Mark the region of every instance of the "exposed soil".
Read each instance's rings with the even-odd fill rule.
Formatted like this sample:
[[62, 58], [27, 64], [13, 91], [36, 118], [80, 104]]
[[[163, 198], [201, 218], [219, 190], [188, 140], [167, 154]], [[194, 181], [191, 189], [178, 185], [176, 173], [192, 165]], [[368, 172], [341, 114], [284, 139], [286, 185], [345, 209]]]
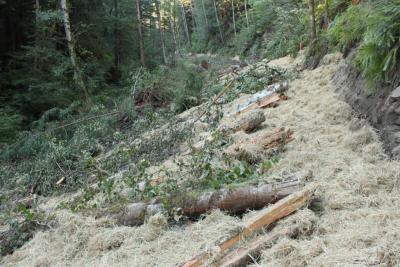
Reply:
[[356, 112], [360, 114], [359, 116], [367, 118], [370, 123], [377, 129], [381, 138], [384, 143], [384, 147], [388, 154], [396, 158], [400, 158], [400, 97], [392, 97], [392, 93], [396, 86], [378, 86], [375, 88], [370, 88], [365, 80], [351, 64], [351, 61], [354, 55], [354, 50], [348, 57], [340, 62], [338, 72], [335, 74], [334, 81], [337, 87], [338, 95], [344, 100], [349, 103]]

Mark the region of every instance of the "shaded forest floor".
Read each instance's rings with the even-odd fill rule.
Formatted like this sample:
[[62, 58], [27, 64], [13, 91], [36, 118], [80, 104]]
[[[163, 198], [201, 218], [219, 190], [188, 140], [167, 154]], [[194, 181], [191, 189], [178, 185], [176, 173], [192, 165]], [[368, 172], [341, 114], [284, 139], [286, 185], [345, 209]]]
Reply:
[[[357, 116], [348, 105], [336, 96], [332, 79], [342, 55], [332, 54], [324, 57], [320, 66], [313, 70], [302, 70], [302, 58], [287, 57], [272, 61], [267, 64], [293, 73], [286, 101], [281, 101], [277, 107], [262, 110], [266, 119], [258, 130], [249, 134], [238, 132], [229, 135], [229, 142], [212, 133], [232, 120], [229, 114], [252, 95], [243, 95], [234, 99], [226, 98], [224, 103], [194, 125], [193, 137], [179, 145], [178, 152], [156, 165], [146, 167], [141, 177], [147, 181], [143, 186], [151, 185], [152, 190], [162, 190], [153, 183], [174, 180], [185, 184], [184, 178], [191, 176], [191, 171], [205, 166], [193, 162], [206, 160], [215, 169], [226, 169], [229, 164], [241, 164], [236, 159], [229, 163], [221, 163], [227, 152], [224, 143], [239, 144], [245, 140], [280, 127], [291, 128], [296, 139], [272, 154], [255, 151], [261, 162], [272, 161], [266, 170], [257, 172], [256, 178], [245, 177], [244, 183], [258, 184], [290, 180], [294, 177], [306, 184], [314, 181], [319, 186], [316, 195], [318, 205], [302, 209], [293, 215], [279, 221], [272, 230], [261, 234], [268, 235], [280, 233], [279, 237], [266, 247], [255, 265], [270, 266], [394, 266], [400, 263], [400, 202], [399, 197], [400, 162], [391, 160], [385, 155], [377, 134], [367, 121]], [[76, 193], [38, 199], [38, 208], [52, 220], [51, 229], [37, 232], [32, 239], [12, 254], [4, 257], [1, 261], [2, 266], [175, 266], [214, 246], [216, 241], [227, 236], [247, 219], [258, 214], [253, 210], [240, 218], [215, 210], [195, 222], [170, 224], [166, 216], [159, 214], [149, 217], [144, 225], [132, 227], [119, 225], [110, 217], [99, 216], [97, 207], [103, 207], [109, 200], [106, 190], [97, 194], [84, 204], [89, 208], [73, 213], [70, 208], [88, 192], [81, 190]], [[129, 167], [111, 175], [115, 181], [114, 190], [117, 195], [127, 195], [122, 179], [129, 177]], [[203, 104], [178, 115], [178, 121], [194, 121], [207, 105]], [[118, 145], [118, 149], [126, 149], [136, 144], [125, 142]], [[155, 129], [142, 137], [151, 139], [160, 129]], [[198, 149], [206, 152], [195, 152], [196, 144], [211, 143]], [[256, 69], [263, 69], [266, 62], [254, 63]], [[213, 114], [224, 114], [220, 120], [213, 119]], [[144, 189], [138, 188], [143, 193], [152, 193]], [[112, 150], [101, 157], [114, 154]]]

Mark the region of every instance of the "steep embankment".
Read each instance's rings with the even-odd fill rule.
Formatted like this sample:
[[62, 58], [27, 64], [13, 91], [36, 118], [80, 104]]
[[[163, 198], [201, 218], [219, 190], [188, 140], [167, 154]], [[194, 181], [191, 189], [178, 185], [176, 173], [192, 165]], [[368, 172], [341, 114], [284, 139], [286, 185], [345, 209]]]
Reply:
[[[266, 266], [356, 266], [383, 265], [394, 266], [400, 263], [400, 202], [399, 197], [400, 162], [390, 160], [384, 153], [382, 144], [374, 130], [366, 120], [356, 117], [350, 106], [336, 96], [337, 89], [331, 80], [337, 71], [341, 55], [327, 55], [318, 69], [302, 71], [297, 79], [291, 81], [287, 102], [283, 101], [277, 108], [264, 110], [266, 118], [261, 130], [272, 130], [278, 127], [288, 127], [293, 130], [296, 139], [287, 145], [280, 161], [268, 172], [265, 181], [301, 176], [305, 178], [305, 182], [315, 181], [320, 186], [317, 193], [318, 205], [304, 209], [278, 222], [272, 231], [283, 233], [264, 249], [259, 264]], [[3, 266], [170, 266], [174, 266], [213, 246], [216, 240], [226, 236], [247, 218], [253, 216], [258, 212], [251, 212], [242, 219], [229, 216], [219, 211], [214, 211], [203, 220], [183, 227], [167, 225], [164, 216], [158, 215], [150, 218], [148, 224], [138, 227], [115, 226], [108, 218], [99, 220], [64, 210], [54, 210], [58, 226], [50, 231], [37, 233], [35, 237], [12, 255], [5, 257], [2, 261]], [[268, 64], [290, 69], [298, 66], [299, 61], [286, 57]], [[240, 101], [236, 100], [233, 104], [225, 106], [225, 111]], [[59, 201], [54, 199], [55, 207]]]
[[[343, 100], [347, 102], [358, 112], [368, 118], [370, 123], [379, 131], [381, 137], [384, 142], [384, 147], [389, 154], [394, 157], [400, 159], [400, 86], [396, 89], [391, 86], [381, 87], [383, 86], [374, 86], [377, 88], [371, 88], [366, 81], [353, 66], [352, 62], [355, 51], [353, 51], [346, 59], [341, 61], [338, 71], [334, 78], [334, 82], [337, 88], [338, 93]], [[398, 80], [400, 77], [397, 73]]]

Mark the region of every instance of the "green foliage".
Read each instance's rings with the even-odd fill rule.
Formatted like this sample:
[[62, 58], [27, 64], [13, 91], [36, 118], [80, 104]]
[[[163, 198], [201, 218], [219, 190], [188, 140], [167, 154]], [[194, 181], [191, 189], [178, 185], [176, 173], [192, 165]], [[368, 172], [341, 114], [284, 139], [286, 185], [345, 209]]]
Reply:
[[231, 101], [238, 97], [240, 94], [245, 93], [251, 94], [257, 92], [266, 88], [266, 86], [288, 79], [288, 75], [284, 70], [280, 70], [276, 68], [272, 68], [265, 64], [264, 66], [260, 66], [261, 69], [250, 69], [246, 74], [241, 74], [237, 77], [232, 89], [229, 90], [226, 95], [227, 101]]
[[203, 75], [196, 73], [191, 72], [187, 74], [187, 80], [185, 86], [183, 90], [179, 90], [179, 89], [175, 91], [175, 98], [174, 102], [175, 106], [175, 111], [179, 113], [199, 104], [200, 104], [200, 95], [203, 84]]
[[[383, 1], [370, 1], [364, 2], [358, 5], [351, 5], [341, 14], [337, 16], [329, 30], [327, 36], [331, 45], [339, 47], [340, 50], [345, 52], [359, 43], [360, 43], [354, 60], [355, 64], [361, 72], [367, 79], [371, 87], [381, 82], [390, 82], [395, 75], [396, 69], [398, 65], [399, 53], [398, 54], [400, 34], [400, 2], [397, 0], [387, 0]], [[339, 6], [345, 7], [340, 1], [336, 1]]]
[[362, 5], [357, 5], [355, 6], [350, 6], [346, 11], [346, 12], [336, 17], [328, 32], [328, 39], [332, 45], [338, 46], [341, 51], [346, 51], [353, 46], [362, 39], [363, 35], [366, 30], [367, 26], [367, 12], [366, 8]]
[[268, 58], [275, 58], [291, 54], [296, 54], [299, 50], [300, 44], [307, 45], [308, 16], [307, 9], [303, 4], [295, 3], [294, 1], [258, 0], [253, 0], [250, 15], [253, 19], [249, 27], [245, 27], [245, 22], [243, 18], [238, 22], [240, 31], [234, 41], [234, 53], [241, 53], [257, 54], [256, 49], [263, 49], [263, 54]]
[[296, 55], [300, 48], [300, 45], [306, 45], [308, 41], [307, 35], [308, 29], [308, 21], [307, 10], [303, 8], [299, 9], [288, 10], [285, 8], [276, 8], [276, 18], [273, 25], [273, 31], [270, 37], [267, 41], [266, 46], [265, 55], [269, 58], [276, 58], [284, 56], [288, 54]]
[[9, 142], [13, 140], [17, 134], [17, 133], [21, 126], [21, 123], [23, 119], [22, 115], [4, 109], [0, 109], [0, 143], [4, 143]]
[[4, 256], [12, 253], [31, 239], [36, 231], [41, 230], [47, 229], [50, 225], [50, 221], [52, 218], [47, 215], [46, 216], [41, 212], [37, 212], [32, 209], [25, 204], [20, 204], [16, 205], [13, 202], [12, 206], [5, 206], [11, 202], [3, 202], [2, 213], [0, 213], [0, 221], [8, 225], [8, 230], [0, 233], [0, 256]]
[[371, 85], [381, 82], [390, 82], [391, 78], [393, 78], [398, 70], [400, 55], [399, 51], [400, 43], [400, 0], [389, 0], [387, 1], [376, 1], [371, 7], [367, 23], [367, 29], [364, 35], [363, 42], [356, 56], [355, 61], [360, 70], [367, 78]]

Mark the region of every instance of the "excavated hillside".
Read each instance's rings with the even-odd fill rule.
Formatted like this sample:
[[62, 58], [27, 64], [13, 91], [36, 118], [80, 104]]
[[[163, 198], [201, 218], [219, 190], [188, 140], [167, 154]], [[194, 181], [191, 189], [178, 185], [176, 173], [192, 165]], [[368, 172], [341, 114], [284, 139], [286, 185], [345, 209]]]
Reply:
[[[260, 128], [250, 133], [239, 131], [230, 135], [233, 144], [244, 145], [243, 149], [262, 154], [256, 147], [246, 147], [246, 139], [255, 140], [264, 133], [283, 127], [292, 131], [294, 139], [281, 150], [279, 160], [258, 180], [258, 184], [288, 180], [295, 177], [301, 180], [302, 185], [315, 184], [317, 188], [313, 202], [258, 234], [265, 237], [274, 236], [264, 247], [259, 258], [252, 265], [259, 266], [398, 266], [400, 262], [400, 162], [389, 158], [384, 152], [382, 144], [376, 132], [365, 119], [359, 117], [348, 104], [344, 102], [334, 93], [338, 91], [332, 80], [337, 71], [341, 54], [326, 55], [319, 67], [313, 70], [302, 70], [302, 59], [287, 57], [272, 61], [268, 65], [299, 73], [289, 83], [289, 88], [286, 93], [287, 99], [274, 108], [260, 109], [266, 117]], [[60, 207], [61, 203], [73, 198], [77, 194], [42, 200], [41, 209], [54, 216], [55, 223], [52, 229], [36, 233], [33, 238], [22, 247], [0, 261], [3, 266], [176, 266], [209, 249], [213, 249], [217, 241], [225, 238], [261, 211], [251, 211], [241, 217], [232, 216], [218, 210], [212, 211], [197, 221], [183, 224], [168, 224], [166, 217], [159, 213], [149, 217], [144, 225], [138, 226], [127, 226], [116, 224], [112, 217], [83, 213], [76, 213]], [[231, 113], [252, 96], [243, 95], [233, 101], [222, 105], [223, 117], [218, 127], [232, 123]], [[150, 169], [159, 174], [161, 169], [173, 172], [177, 169], [177, 158], [184, 160], [189, 156], [183, 144], [181, 153]], [[197, 123], [194, 141], [202, 150], [201, 141], [212, 139], [212, 135], [205, 122]], [[181, 114], [180, 118], [187, 120], [195, 118], [200, 112], [198, 107]], [[218, 165], [219, 157], [230, 150], [215, 153], [214, 164]], [[207, 264], [219, 265], [217, 259], [210, 257]], [[240, 245], [246, 247], [246, 241]]]

